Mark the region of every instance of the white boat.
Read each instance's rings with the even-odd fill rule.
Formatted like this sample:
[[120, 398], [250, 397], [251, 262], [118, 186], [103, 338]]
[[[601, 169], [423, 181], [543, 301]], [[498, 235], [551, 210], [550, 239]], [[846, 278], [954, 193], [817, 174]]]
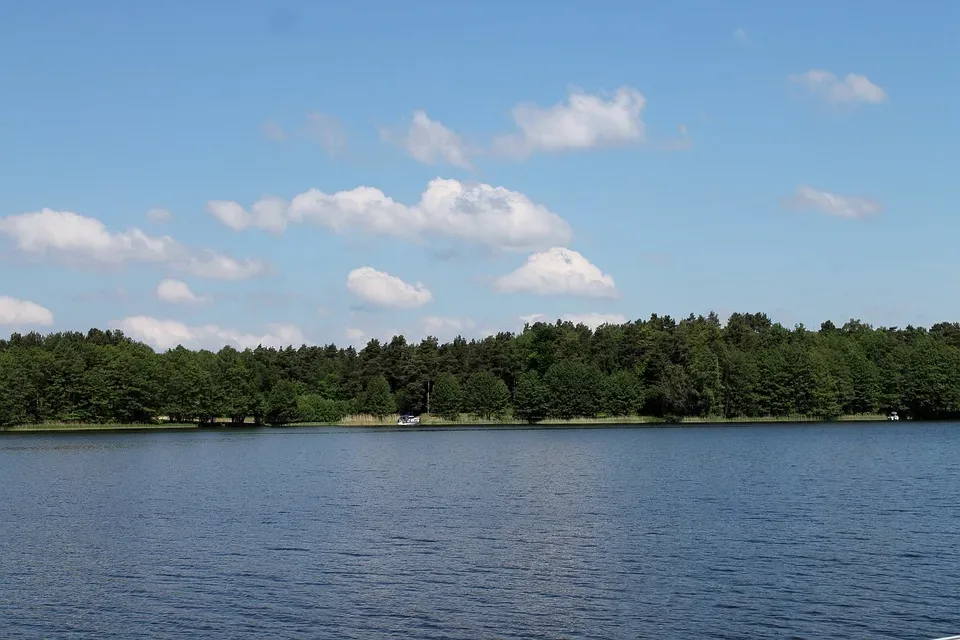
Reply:
[[409, 426], [416, 425], [420, 424], [420, 416], [409, 414], [401, 414], [398, 419], [397, 424], [401, 426]]
[[[887, 419], [889, 421], [899, 421], [900, 419], [898, 412], [892, 411], [888, 414]], [[951, 638], [941, 639], [937, 640], [952, 640], [952, 638], [958, 638], [955, 636]]]

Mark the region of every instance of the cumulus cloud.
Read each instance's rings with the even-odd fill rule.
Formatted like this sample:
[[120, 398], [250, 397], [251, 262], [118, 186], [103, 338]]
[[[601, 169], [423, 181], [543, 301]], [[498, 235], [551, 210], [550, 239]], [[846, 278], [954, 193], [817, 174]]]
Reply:
[[888, 97], [885, 91], [879, 86], [870, 81], [866, 76], [848, 73], [842, 80], [829, 71], [813, 69], [801, 74], [793, 75], [789, 77], [790, 82], [802, 88], [812, 95], [833, 104], [846, 105], [861, 103], [878, 104], [886, 102]]
[[807, 186], [800, 186], [792, 197], [788, 199], [786, 203], [788, 207], [798, 210], [815, 210], [827, 215], [851, 219], [861, 219], [881, 213], [883, 209], [882, 204], [875, 199], [843, 196], [823, 191], [819, 191]]
[[413, 113], [411, 122], [405, 134], [399, 137], [387, 129], [381, 131], [381, 137], [385, 140], [399, 145], [412, 157], [422, 163], [432, 165], [441, 162], [467, 169], [473, 169], [468, 150], [459, 136], [439, 122], [431, 119], [424, 110], [418, 110]]
[[164, 208], [154, 207], [147, 212], [146, 216], [149, 221], [157, 223], [166, 222], [172, 219], [172, 215], [170, 211]]
[[0, 296], [0, 325], [9, 326], [51, 326], [54, 321], [52, 312], [36, 303], [7, 296]]
[[578, 252], [567, 248], [555, 247], [529, 256], [525, 264], [516, 270], [494, 281], [494, 288], [502, 292], [515, 293], [531, 293], [541, 295], [569, 295], [591, 297], [617, 297], [618, 293], [613, 278], [603, 272]]
[[128, 261], [151, 262], [166, 262], [176, 256], [183, 248], [169, 236], [150, 236], [136, 228], [121, 232], [111, 232], [98, 220], [67, 211], [62, 212], [44, 208], [38, 212], [28, 213], [0, 218], [0, 233], [12, 238], [21, 251], [39, 254], [58, 252], [105, 263], [118, 263]]
[[434, 234], [507, 250], [530, 251], [568, 242], [572, 236], [571, 228], [564, 219], [518, 192], [479, 183], [465, 183], [455, 180], [437, 178], [429, 182], [417, 205], [410, 206], [394, 201], [378, 189], [363, 186], [330, 194], [312, 189], [295, 196], [285, 207], [275, 198], [260, 200], [248, 211], [233, 201], [213, 201], [207, 204], [210, 213], [235, 231], [253, 227], [277, 231], [289, 224], [306, 222], [341, 233], [354, 229], [371, 233], [415, 240], [425, 235]]
[[348, 290], [365, 301], [379, 307], [402, 309], [408, 309], [422, 306], [432, 301], [434, 296], [422, 283], [410, 284], [396, 277], [368, 266], [355, 269], [348, 274], [347, 283]]
[[165, 279], [159, 283], [156, 292], [158, 299], [165, 302], [176, 304], [197, 304], [209, 302], [211, 298], [203, 296], [198, 296], [193, 293], [185, 282], [173, 279]]
[[56, 256], [69, 262], [114, 265], [131, 262], [163, 264], [175, 269], [185, 270], [199, 277], [223, 279], [240, 279], [255, 276], [266, 271], [263, 262], [252, 260], [242, 262], [212, 251], [192, 252], [169, 236], [151, 236], [136, 228], [118, 232], [111, 231], [99, 220], [68, 211], [56, 211], [46, 208], [41, 211], [8, 216], [0, 219], [0, 234], [9, 237], [22, 252], [40, 256]]
[[281, 348], [287, 346], [298, 346], [308, 343], [299, 328], [290, 324], [272, 324], [267, 326], [267, 333], [260, 335], [244, 333], [234, 329], [223, 328], [215, 325], [189, 326], [179, 321], [142, 316], [134, 316], [110, 323], [112, 327], [120, 330], [129, 337], [146, 343], [158, 350], [164, 351], [180, 345], [189, 348], [202, 348], [218, 350], [224, 346], [230, 345], [238, 349], [255, 348], [259, 346]]
[[645, 125], [641, 118], [646, 102], [644, 96], [636, 90], [628, 87], [621, 87], [609, 98], [576, 90], [571, 92], [566, 101], [546, 108], [531, 104], [520, 104], [513, 108], [512, 117], [519, 131], [494, 139], [494, 152], [523, 158], [535, 152], [555, 152], [568, 150], [642, 143], [645, 138]]

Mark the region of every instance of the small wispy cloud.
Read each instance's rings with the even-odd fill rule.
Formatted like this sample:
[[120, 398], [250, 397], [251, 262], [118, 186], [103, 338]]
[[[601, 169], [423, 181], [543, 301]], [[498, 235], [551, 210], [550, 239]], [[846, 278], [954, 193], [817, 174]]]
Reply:
[[313, 140], [326, 150], [329, 155], [334, 156], [343, 151], [346, 146], [346, 134], [341, 122], [335, 117], [314, 111], [307, 115], [304, 131], [307, 137]]
[[272, 120], [268, 120], [261, 125], [261, 132], [268, 140], [277, 141], [284, 141], [287, 137], [283, 128], [278, 124]]
[[157, 223], [166, 222], [172, 219], [172, 215], [170, 211], [164, 208], [158, 207], [154, 207], [147, 212], [146, 216], [149, 221]]
[[871, 81], [864, 75], [849, 73], [842, 79], [828, 71], [817, 69], [812, 69], [802, 74], [797, 74], [789, 76], [790, 83], [803, 89], [810, 95], [835, 105], [853, 105], [861, 103], [872, 104], [880, 104], [888, 101], [888, 95], [881, 87]]
[[744, 43], [748, 42], [748, 36], [746, 30], [742, 28], [737, 28], [734, 32], [733, 36], [736, 41], [740, 43]]
[[274, 120], [267, 120], [261, 126], [261, 133], [266, 139], [276, 142], [290, 141], [299, 139], [312, 141], [322, 147], [330, 156], [334, 156], [342, 152], [347, 147], [347, 138], [345, 129], [338, 118], [316, 111], [307, 114], [299, 129], [288, 130]]
[[870, 198], [843, 196], [829, 192], [817, 190], [802, 184], [786, 202], [787, 207], [796, 210], [814, 210], [827, 215], [850, 219], [863, 219], [880, 213], [884, 210], [882, 204], [877, 200]]

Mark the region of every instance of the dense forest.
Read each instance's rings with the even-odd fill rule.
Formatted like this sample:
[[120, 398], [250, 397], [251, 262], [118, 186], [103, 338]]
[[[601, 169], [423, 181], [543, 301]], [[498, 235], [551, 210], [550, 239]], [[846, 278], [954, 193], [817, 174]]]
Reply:
[[952, 416], [960, 410], [960, 323], [941, 323], [928, 328], [875, 328], [852, 319], [840, 328], [827, 321], [815, 332], [800, 326], [790, 330], [760, 314], [734, 314], [724, 325], [714, 314], [680, 320], [653, 315], [648, 320], [590, 328], [565, 322], [528, 324], [520, 334], [503, 333], [480, 340], [458, 339], [442, 344], [432, 337], [411, 345], [400, 335], [385, 344], [373, 339], [361, 350], [330, 345], [238, 350], [228, 346], [216, 352], [179, 347], [160, 353], [115, 331], [91, 330], [87, 333], [15, 334], [0, 343], [0, 426], [43, 422], [146, 423], [158, 420], [271, 424], [337, 421], [352, 413], [384, 417], [397, 412], [427, 412], [447, 419], [500, 418], [522, 421], [640, 415], [676, 420], [686, 416], [721, 417], [805, 416], [827, 420], [845, 414], [873, 414], [894, 411], [918, 419]]

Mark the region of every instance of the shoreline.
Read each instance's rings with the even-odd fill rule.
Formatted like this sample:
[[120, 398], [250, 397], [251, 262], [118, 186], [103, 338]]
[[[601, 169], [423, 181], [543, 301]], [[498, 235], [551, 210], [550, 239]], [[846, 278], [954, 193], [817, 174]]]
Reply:
[[225, 421], [212, 424], [183, 423], [125, 424], [57, 423], [22, 425], [0, 428], [0, 434], [35, 433], [141, 432], [148, 431], [245, 431], [261, 429], [316, 427], [363, 428], [392, 428], [400, 430], [423, 430], [433, 428], [481, 427], [492, 428], [594, 428], [617, 427], [647, 428], [725, 426], [757, 426], [781, 424], [803, 424], [807, 425], [845, 423], [886, 422], [886, 416], [877, 414], [841, 416], [833, 420], [822, 420], [804, 416], [765, 417], [755, 418], [689, 417], [677, 422], [668, 422], [659, 418], [640, 416], [561, 420], [544, 420], [533, 423], [510, 420], [444, 420], [427, 415], [420, 424], [406, 426], [396, 424], [397, 417], [393, 416], [380, 420], [372, 416], [351, 416], [334, 423], [303, 422], [277, 426], [257, 426], [252, 423], [234, 424]]

